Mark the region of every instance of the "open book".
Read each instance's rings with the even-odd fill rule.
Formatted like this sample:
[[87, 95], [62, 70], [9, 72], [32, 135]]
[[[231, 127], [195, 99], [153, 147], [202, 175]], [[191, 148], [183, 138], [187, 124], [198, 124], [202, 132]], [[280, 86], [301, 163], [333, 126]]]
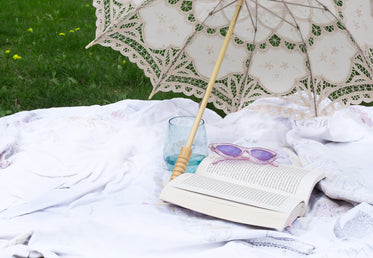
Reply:
[[317, 182], [324, 178], [323, 172], [285, 165], [274, 166], [270, 165], [257, 165], [247, 161], [231, 160], [222, 161], [215, 164], [212, 164], [220, 158], [214, 155], [210, 155], [201, 162], [195, 174], [184, 173], [168, 183], [161, 192], [160, 199], [204, 214], [231, 221], [281, 230], [291, 223], [298, 217], [304, 215], [312, 191]]

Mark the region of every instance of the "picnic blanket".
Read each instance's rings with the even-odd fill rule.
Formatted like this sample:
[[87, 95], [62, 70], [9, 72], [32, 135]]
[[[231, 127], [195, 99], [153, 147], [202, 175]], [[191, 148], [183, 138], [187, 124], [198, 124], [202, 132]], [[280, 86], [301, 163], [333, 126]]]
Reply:
[[204, 117], [209, 142], [231, 142], [249, 147], [254, 146], [271, 148], [280, 154], [278, 162], [324, 170], [327, 176], [313, 192], [305, 217], [299, 218], [282, 232], [225, 221], [162, 202], [157, 198], [171, 175], [161, 157], [169, 119], [178, 115], [196, 115], [198, 104], [188, 99], [178, 98], [173, 100], [155, 101], [125, 100], [114, 104], [102, 106], [54, 108], [28, 111], [0, 118], [0, 257], [98, 257], [313, 257], [373, 257], [373, 107], [354, 106], [338, 111], [332, 116], [299, 121], [268, 115], [245, 109], [222, 118], [210, 110], [206, 110]]

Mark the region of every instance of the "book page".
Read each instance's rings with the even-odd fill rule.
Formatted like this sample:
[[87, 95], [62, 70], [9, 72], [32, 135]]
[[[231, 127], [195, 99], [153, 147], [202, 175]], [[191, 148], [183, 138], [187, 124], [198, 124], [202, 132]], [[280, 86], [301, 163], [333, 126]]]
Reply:
[[272, 210], [284, 212], [288, 212], [294, 209], [299, 203], [299, 201], [285, 195], [277, 194], [265, 191], [220, 180], [195, 174], [189, 174], [187, 173], [182, 175], [170, 182], [172, 186], [181, 189], [227, 200]]
[[[220, 159], [209, 155], [200, 165], [197, 172], [200, 175], [212, 177], [218, 179], [259, 189], [268, 190], [272, 192], [283, 193], [291, 195], [299, 194], [302, 190], [300, 186], [304, 180], [310, 181], [309, 176], [312, 171], [297, 167], [281, 165], [279, 166], [275, 166], [270, 164], [266, 165], [260, 165], [252, 163], [248, 161], [232, 160], [227, 160], [212, 164], [215, 161]], [[307, 186], [312, 187], [313, 179], [311, 185], [307, 184]]]

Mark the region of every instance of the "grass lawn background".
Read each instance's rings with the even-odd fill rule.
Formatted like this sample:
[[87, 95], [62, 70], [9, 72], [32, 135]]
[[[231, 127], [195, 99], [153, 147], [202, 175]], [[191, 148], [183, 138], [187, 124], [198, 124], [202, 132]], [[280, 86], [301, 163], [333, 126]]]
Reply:
[[[69, 0], [59, 1], [37, 0], [1, 0], [0, 18], [0, 117], [20, 111], [61, 106], [101, 105], [116, 102], [127, 98], [136, 99], [147, 99], [152, 89], [149, 79], [144, 76], [141, 70], [118, 52], [111, 49], [96, 45], [86, 51], [85, 46], [94, 39], [96, 27], [95, 9], [92, 5], [91, 0]], [[181, 94], [159, 92], [152, 99], [165, 99], [175, 97], [185, 97]], [[218, 111], [219, 115], [223, 115], [222, 111]], [[208, 107], [214, 109], [210, 103]]]
[[[55, 1], [39, 0], [0, 0], [1, 5], [0, 14], [1, 19], [0, 34], [0, 116], [24, 110], [64, 106], [99, 105], [107, 104], [128, 98], [137, 99], [147, 99], [152, 89], [150, 82], [136, 66], [118, 52], [98, 45], [86, 50], [85, 46], [94, 39], [96, 27], [95, 9], [89, 0], [78, 1], [74, 0]], [[183, 95], [172, 93], [157, 93], [152, 99], [164, 99]]]

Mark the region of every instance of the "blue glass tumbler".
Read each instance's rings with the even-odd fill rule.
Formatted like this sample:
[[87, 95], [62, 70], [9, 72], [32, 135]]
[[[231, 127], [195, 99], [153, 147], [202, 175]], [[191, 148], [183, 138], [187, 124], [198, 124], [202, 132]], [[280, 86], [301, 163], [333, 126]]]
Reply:
[[[190, 133], [195, 117], [191, 116], [178, 116], [170, 119], [169, 122], [166, 140], [163, 152], [163, 156], [169, 170], [173, 171], [175, 164], [180, 152], [181, 148], [185, 145]], [[192, 146], [192, 154], [185, 172], [194, 173], [200, 163], [208, 154], [208, 145], [204, 120], [201, 120], [195, 137]]]

